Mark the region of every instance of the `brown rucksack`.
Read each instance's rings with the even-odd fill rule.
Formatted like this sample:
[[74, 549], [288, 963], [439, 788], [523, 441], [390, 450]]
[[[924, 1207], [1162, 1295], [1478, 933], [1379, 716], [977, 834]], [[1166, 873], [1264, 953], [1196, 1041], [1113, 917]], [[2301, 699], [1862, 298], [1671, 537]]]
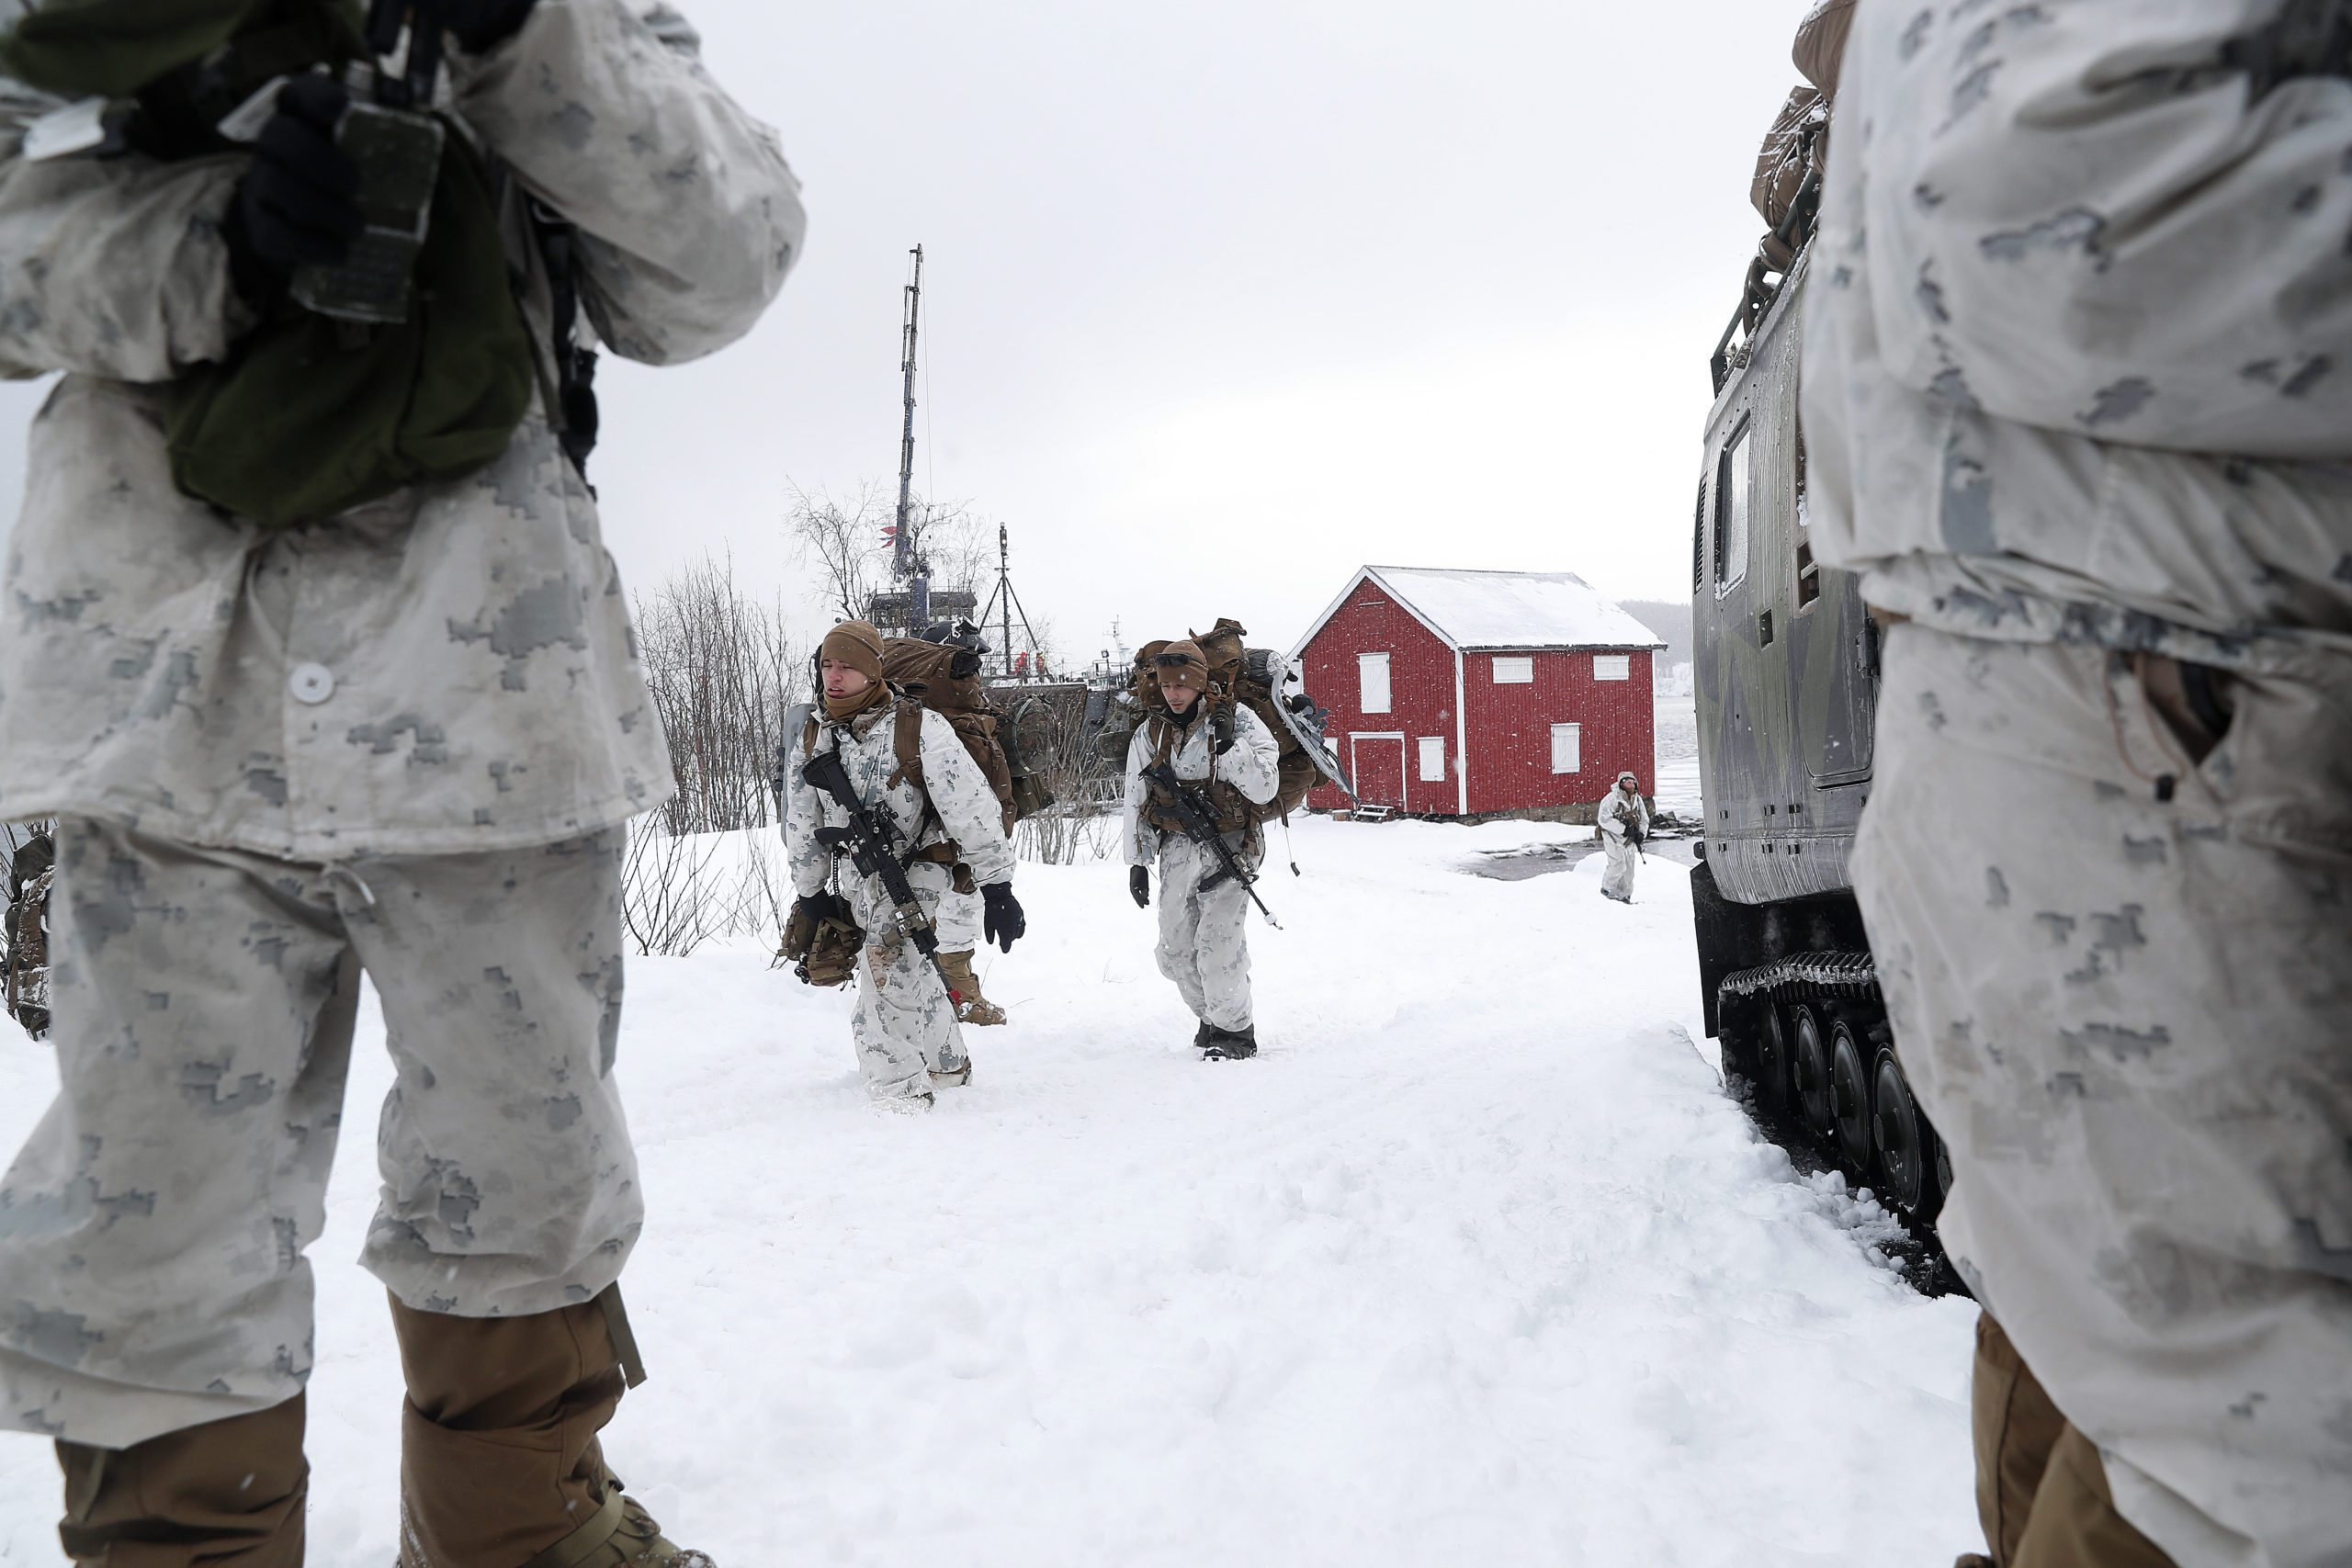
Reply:
[[1258, 822], [1284, 818], [1300, 807], [1321, 774], [1304, 745], [1274, 708], [1276, 695], [1262, 672], [1262, 660], [1251, 660], [1244, 643], [1247, 629], [1230, 617], [1221, 617], [1209, 634], [1192, 634], [1209, 664], [1212, 701], [1231, 701], [1247, 708], [1261, 721], [1278, 745], [1278, 789], [1271, 801], [1253, 807]]

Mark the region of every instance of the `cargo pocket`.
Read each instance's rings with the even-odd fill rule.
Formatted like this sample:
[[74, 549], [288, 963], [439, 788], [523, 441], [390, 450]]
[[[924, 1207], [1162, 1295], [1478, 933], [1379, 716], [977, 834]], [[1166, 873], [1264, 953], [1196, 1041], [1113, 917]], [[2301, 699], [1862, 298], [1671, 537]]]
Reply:
[[2222, 803], [2233, 835], [2245, 843], [2340, 862], [2352, 862], [2352, 657], [2317, 651], [2290, 673], [2245, 671], [2231, 676], [2229, 728], [2199, 770]]

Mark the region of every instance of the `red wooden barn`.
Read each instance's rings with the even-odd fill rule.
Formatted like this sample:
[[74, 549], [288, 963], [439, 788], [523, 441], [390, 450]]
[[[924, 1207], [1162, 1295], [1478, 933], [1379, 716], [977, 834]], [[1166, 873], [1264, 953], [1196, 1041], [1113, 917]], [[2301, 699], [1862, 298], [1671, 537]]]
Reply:
[[[1595, 805], [1621, 770], [1634, 771], [1647, 794], [1655, 789], [1652, 650], [1665, 646], [1652, 632], [1573, 574], [1365, 567], [1311, 626], [1294, 650], [1310, 693], [1333, 712], [1329, 734], [1365, 804], [1385, 804], [1415, 815], [1455, 817]], [[1313, 807], [1343, 808], [1343, 792], [1326, 784], [1309, 795]]]

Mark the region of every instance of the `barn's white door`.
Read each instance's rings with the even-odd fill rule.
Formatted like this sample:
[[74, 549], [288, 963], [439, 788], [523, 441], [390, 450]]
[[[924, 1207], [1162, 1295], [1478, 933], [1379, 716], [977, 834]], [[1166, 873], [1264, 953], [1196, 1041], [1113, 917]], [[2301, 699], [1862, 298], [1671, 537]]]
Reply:
[[1351, 765], [1360, 801], [1368, 805], [1387, 805], [1401, 811], [1406, 806], [1406, 737], [1400, 733], [1358, 734], [1351, 736]]

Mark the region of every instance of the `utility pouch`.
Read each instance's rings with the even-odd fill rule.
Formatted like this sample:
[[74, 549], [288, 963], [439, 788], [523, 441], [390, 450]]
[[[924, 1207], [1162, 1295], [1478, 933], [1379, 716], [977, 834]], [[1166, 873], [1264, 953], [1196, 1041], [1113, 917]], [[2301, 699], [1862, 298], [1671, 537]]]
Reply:
[[839, 986], [852, 978], [865, 932], [849, 918], [847, 903], [837, 895], [827, 896], [823, 911], [812, 911], [808, 902], [796, 902], [786, 920], [779, 957], [795, 964], [795, 972], [805, 983], [824, 987]]
[[845, 984], [854, 977], [865, 941], [865, 931], [844, 917], [831, 917], [819, 921], [807, 955], [796, 966], [796, 973], [805, 983], [829, 988]]

